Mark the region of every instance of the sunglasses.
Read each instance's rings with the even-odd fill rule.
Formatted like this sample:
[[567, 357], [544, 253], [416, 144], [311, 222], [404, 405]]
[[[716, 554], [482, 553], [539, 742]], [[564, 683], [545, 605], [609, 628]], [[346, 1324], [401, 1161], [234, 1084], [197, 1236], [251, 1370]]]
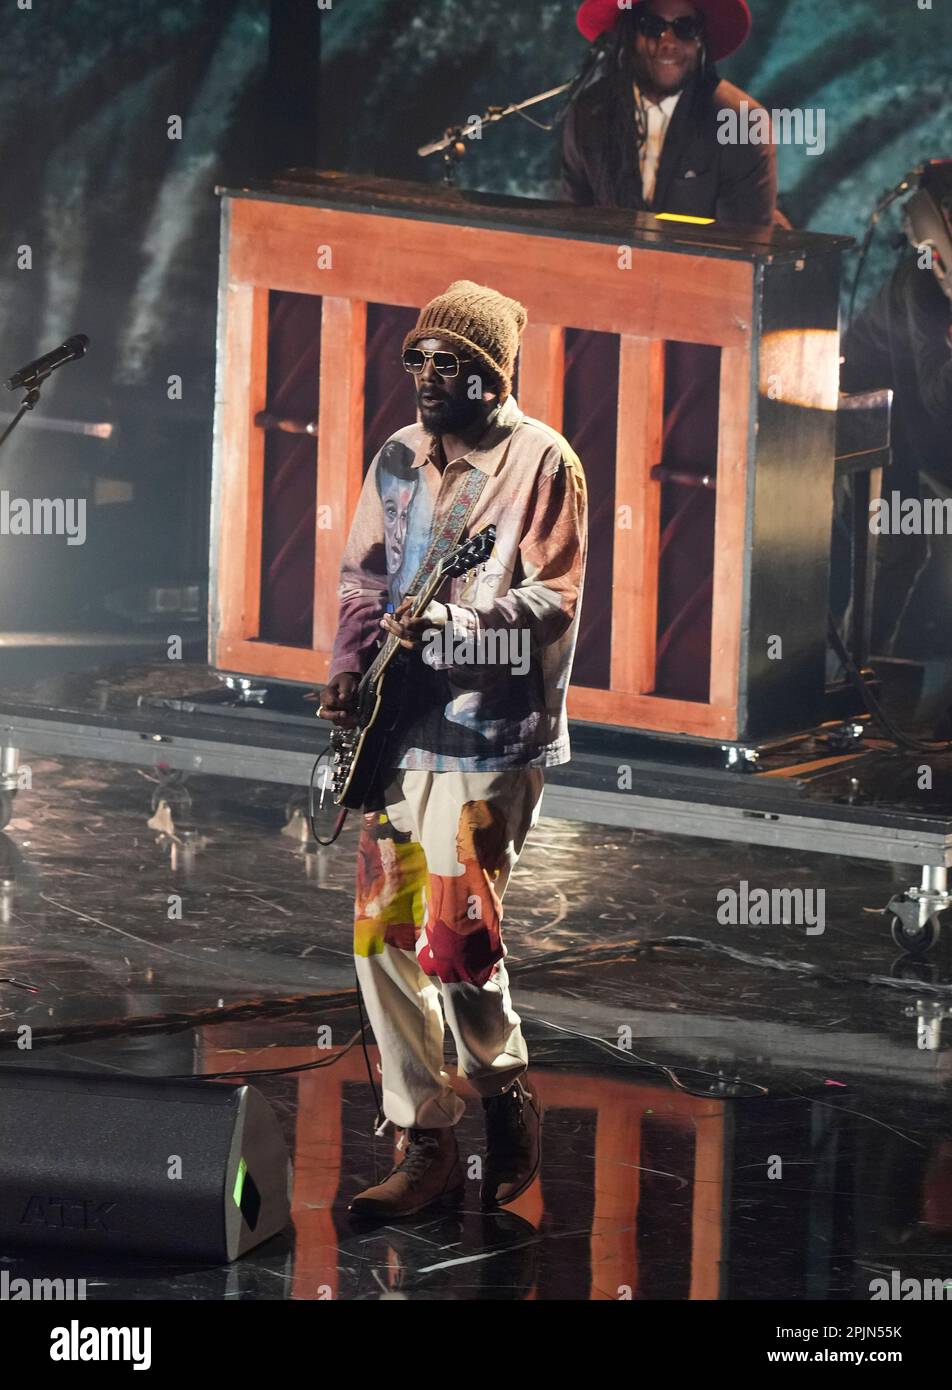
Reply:
[[677, 40], [685, 42], [699, 39], [703, 33], [704, 21], [702, 17], [697, 15], [680, 16], [672, 20], [668, 20], [654, 13], [642, 10], [637, 15], [635, 21], [638, 31], [646, 37], [658, 41], [669, 27]]
[[423, 372], [427, 359], [432, 359], [435, 371], [445, 379], [458, 376], [461, 362], [472, 361], [467, 357], [461, 358], [451, 351], [428, 351], [421, 349], [408, 349], [403, 354], [403, 365], [406, 371], [415, 375]]

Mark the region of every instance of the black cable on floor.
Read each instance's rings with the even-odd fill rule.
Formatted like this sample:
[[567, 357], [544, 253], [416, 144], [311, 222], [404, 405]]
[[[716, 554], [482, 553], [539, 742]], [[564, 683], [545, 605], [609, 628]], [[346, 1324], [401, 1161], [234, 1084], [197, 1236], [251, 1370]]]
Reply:
[[841, 639], [832, 612], [828, 612], [828, 632], [829, 640], [870, 715], [884, 730], [888, 738], [902, 748], [917, 752], [944, 752], [952, 748], [952, 741], [931, 741], [917, 739], [903, 732], [885, 712], [877, 697], [871, 689]]
[[385, 1121], [382, 1108], [382, 1099], [378, 1092], [367, 1047], [367, 1025], [364, 1013], [362, 995], [358, 977], [355, 969], [355, 982], [356, 998], [361, 1027], [362, 1048], [369, 1082], [374, 1096], [376, 1108], [375, 1133], [381, 1128]]
[[362, 1027], [342, 1048], [331, 1057], [314, 1062], [294, 1064], [284, 1067], [264, 1068], [249, 1070], [239, 1069], [225, 1072], [170, 1075], [160, 1079], [183, 1081], [212, 1081], [263, 1076], [278, 1076], [320, 1069], [334, 1065], [346, 1055], [363, 1035]]
[[811, 975], [828, 983], [851, 986], [871, 984], [877, 986], [920, 993], [925, 992], [941, 995], [952, 995], [952, 982], [945, 984], [937, 984], [924, 981], [897, 979], [891, 976], [873, 975], [848, 976], [824, 970], [810, 962], [797, 961], [789, 962], [769, 957], [752, 955], [721, 943], [709, 942], [701, 938], [671, 936], [650, 944], [672, 947], [684, 946], [695, 949], [699, 948], [725, 955], [740, 962], [765, 968]]
[[725, 944], [689, 936], [673, 935], [649, 939], [609, 943], [601, 947], [588, 947], [582, 952], [570, 949], [549, 953], [541, 953], [519, 964], [519, 977], [525, 976], [531, 970], [548, 967], [571, 967], [579, 965], [608, 964], [618, 955], [646, 955], [660, 948], [677, 949], [683, 947], [710, 951], [755, 967], [809, 975], [825, 982], [843, 986], [866, 985], [870, 984], [896, 990], [933, 993], [942, 996], [952, 994], [952, 983], [938, 984], [925, 981], [897, 979], [891, 976], [879, 975], [848, 976], [828, 971], [809, 961], [787, 961], [743, 951]]
[[[695, 1089], [681, 1082], [675, 1069], [663, 1063], [652, 1061], [599, 1037], [568, 1028], [533, 1014], [533, 1021], [564, 1034], [590, 1042], [625, 1063], [639, 1064], [660, 1072], [681, 1092], [706, 1099], [742, 1099], [765, 1098], [770, 1095], [769, 1089], [757, 1083], [738, 1077], [732, 1079], [698, 1068], [683, 1066], [679, 1071], [700, 1076], [711, 1077], [718, 1083], [717, 1087], [704, 1090]], [[738, 1088], [747, 1087], [747, 1095], [740, 1094]]]

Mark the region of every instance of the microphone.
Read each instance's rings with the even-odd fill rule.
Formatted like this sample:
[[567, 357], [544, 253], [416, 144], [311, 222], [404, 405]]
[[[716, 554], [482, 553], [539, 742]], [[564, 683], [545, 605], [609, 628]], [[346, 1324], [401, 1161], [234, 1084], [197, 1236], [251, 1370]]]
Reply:
[[84, 334], [78, 334], [71, 337], [57, 348], [30, 362], [4, 382], [7, 389], [12, 391], [20, 388], [30, 389], [44, 381], [53, 371], [66, 364], [84, 356], [89, 346], [90, 339]]
[[892, 188], [884, 192], [876, 206], [877, 215], [883, 211], [912, 187], [914, 180], [917, 185], [926, 165], [918, 165], [907, 172], [899, 182]]

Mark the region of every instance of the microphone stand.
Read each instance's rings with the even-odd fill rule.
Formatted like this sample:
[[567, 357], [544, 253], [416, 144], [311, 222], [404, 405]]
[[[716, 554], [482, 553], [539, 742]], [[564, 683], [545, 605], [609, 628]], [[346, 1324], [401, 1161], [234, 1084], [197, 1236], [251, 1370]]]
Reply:
[[32, 411], [40, 400], [41, 388], [52, 372], [45, 373], [28, 388], [25, 396], [17, 412], [0, 437], [0, 448], [4, 444], [24, 416], [27, 411]]
[[422, 158], [444, 150], [443, 159], [444, 170], [443, 181], [447, 186], [454, 186], [456, 166], [461, 162], [466, 152], [466, 147], [463, 143], [463, 138], [481, 130], [483, 126], [495, 123], [510, 115], [520, 113], [526, 108], [560, 94], [573, 84], [565, 83], [554, 88], [519, 102], [504, 107], [492, 106], [481, 116], [473, 119], [465, 126], [448, 127], [442, 139], [430, 143], [419, 148], [416, 153]]
[[852, 325], [858, 286], [876, 228], [881, 217], [888, 207], [912, 187], [914, 182], [918, 181], [924, 170], [925, 165], [918, 165], [913, 168], [892, 188], [882, 194], [870, 216], [864, 237], [861, 244], [849, 302], [847, 329]]
[[[496, 123], [513, 114], [521, 114], [525, 109], [566, 92], [570, 95], [555, 121], [563, 119], [572, 99], [587, 81], [603, 55], [606, 44], [603, 36], [592, 46], [579, 72], [569, 81], [517, 103], [511, 103], [503, 107], [491, 105], [483, 115], [472, 119], [464, 126], [447, 127], [442, 138], [418, 148], [417, 155], [424, 158], [443, 151], [443, 181], [446, 186], [455, 187], [457, 167], [467, 153], [464, 138], [482, 130], [483, 126]], [[530, 122], [547, 131], [553, 128], [527, 118]]]

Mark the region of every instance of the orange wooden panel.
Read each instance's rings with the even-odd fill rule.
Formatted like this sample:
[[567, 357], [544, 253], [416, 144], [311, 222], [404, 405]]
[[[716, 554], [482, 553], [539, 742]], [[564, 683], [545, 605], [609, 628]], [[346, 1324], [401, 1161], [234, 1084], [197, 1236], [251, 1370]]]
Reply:
[[660, 524], [660, 483], [651, 479], [649, 470], [660, 462], [662, 443], [664, 371], [664, 343], [625, 335], [620, 341], [617, 431], [611, 651], [611, 690], [643, 694], [654, 687], [657, 620], [657, 600]]
[[695, 1153], [692, 1222], [692, 1252], [690, 1300], [717, 1300], [721, 1294], [721, 1277], [724, 1254], [724, 1200], [726, 1117], [723, 1102], [713, 1102], [704, 1111], [695, 1115]]
[[519, 404], [526, 414], [547, 424], [550, 428], [562, 432], [564, 397], [564, 352], [565, 330], [558, 325], [530, 322], [524, 331], [519, 359]]
[[[541, 1182], [537, 1180], [533, 1182], [527, 1190], [521, 1196], [511, 1203], [507, 1204], [507, 1208], [536, 1229], [540, 1228], [544, 1217], [545, 1209]], [[538, 1080], [535, 1073], [532, 1080]]]
[[751, 389], [749, 348], [732, 348], [722, 351], [720, 377], [711, 650], [710, 703], [735, 708], [738, 700], [746, 504], [747, 458], [749, 442]]
[[550, 1107], [597, 1109], [596, 1162], [595, 1166], [596, 1202], [591, 1244], [593, 1279], [592, 1296], [617, 1299], [620, 1286], [629, 1285], [637, 1293], [637, 1249], [635, 1240], [639, 1194], [640, 1128], [643, 1115], [648, 1112], [680, 1119], [694, 1127], [695, 1151], [692, 1199], [691, 1300], [718, 1297], [724, 1246], [724, 1146], [726, 1139], [725, 1103], [676, 1091], [664, 1092], [656, 1087], [628, 1084], [599, 1076], [545, 1071], [545, 1101]]
[[620, 269], [619, 247], [604, 243], [521, 233], [275, 202], [231, 199], [230, 273], [235, 280], [296, 292], [418, 307], [445, 290], [448, 278], [470, 278], [517, 297], [526, 305], [530, 323], [561, 324], [603, 332], [710, 344], [745, 345], [750, 335], [754, 275], [750, 263], [637, 248], [632, 250], [632, 269]]
[[227, 308], [220, 410], [220, 458], [221, 478], [220, 515], [217, 520], [219, 545], [217, 577], [218, 625], [217, 663], [222, 640], [254, 637], [259, 630], [264, 453], [264, 432], [254, 427], [254, 415], [266, 406], [268, 291], [229, 283], [226, 291]]
[[[635, 249], [632, 271], [620, 270], [617, 247], [462, 226], [451, 228], [454, 274], [492, 283], [524, 300], [530, 315], [520, 366], [520, 398], [527, 412], [561, 426], [564, 324], [621, 334], [617, 493], [620, 505], [632, 505], [633, 528], [616, 531], [611, 692], [570, 688], [571, 717], [720, 739], [735, 737], [742, 555], [733, 553], [734, 540], [743, 536], [752, 270], [749, 264]], [[214, 659], [219, 668], [311, 684], [325, 680], [336, 626], [338, 568], [362, 474], [363, 361], [367, 300], [418, 305], [445, 287], [437, 251], [446, 246], [447, 225], [298, 205], [229, 199], [231, 225], [222, 426], [225, 441], [217, 585], [221, 619]], [[710, 705], [653, 697], [659, 488], [647, 475], [660, 452], [663, 338], [724, 344]], [[255, 642], [259, 614], [263, 438], [250, 421], [264, 404], [267, 301], [266, 285], [324, 297], [313, 651]]]
[[341, 562], [349, 528], [362, 485], [366, 327], [366, 302], [325, 296], [322, 306], [320, 406], [318, 433], [318, 457], [314, 589], [313, 644], [316, 650], [329, 653], [336, 635], [339, 606], [337, 589]]
[[[295, 1262], [291, 1296], [295, 1299], [314, 1299], [318, 1287], [329, 1287], [331, 1299], [339, 1296], [339, 1271], [336, 1257], [337, 1237], [333, 1208], [340, 1182], [342, 1138], [342, 1084], [347, 1079], [358, 1080], [355, 1055], [351, 1054], [334, 1065], [335, 1077], [328, 1076], [330, 1068], [303, 1073], [298, 1078], [297, 1109], [294, 1160], [293, 1218], [295, 1229]], [[292, 1051], [301, 1053], [300, 1062], [326, 1060], [313, 1049], [282, 1049], [281, 1066], [296, 1065], [298, 1061], [284, 1058]], [[270, 1052], [266, 1064], [273, 1064]]]
[[596, 1134], [595, 1161], [596, 1182], [592, 1237], [592, 1294], [618, 1300], [622, 1287], [629, 1287], [634, 1298], [638, 1286], [637, 1223], [640, 1192], [641, 1128], [642, 1110], [629, 1102], [625, 1104], [608, 1104], [599, 1106]]
[[707, 704], [611, 690], [604, 690], [571, 685], [568, 696], [568, 714], [571, 718], [632, 728], [651, 729], [665, 732], [690, 734], [705, 738], [731, 740], [736, 736], [737, 719], [736, 706]]
[[330, 653], [263, 642], [232, 640], [220, 640], [216, 648], [216, 665], [223, 671], [263, 677], [269, 676], [286, 681], [314, 684], [326, 681], [329, 675], [328, 665]]

